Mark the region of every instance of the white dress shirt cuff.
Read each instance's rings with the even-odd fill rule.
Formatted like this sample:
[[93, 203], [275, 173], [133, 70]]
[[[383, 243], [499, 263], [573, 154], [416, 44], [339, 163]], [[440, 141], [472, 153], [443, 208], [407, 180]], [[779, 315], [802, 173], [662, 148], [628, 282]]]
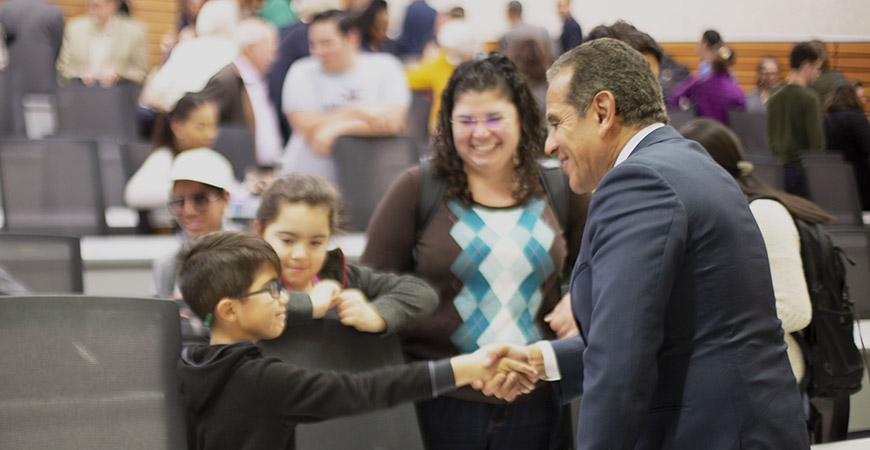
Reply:
[[541, 351], [544, 360], [545, 372], [543, 379], [547, 381], [558, 381], [561, 379], [561, 375], [553, 346], [549, 341], [540, 341], [536, 343]]

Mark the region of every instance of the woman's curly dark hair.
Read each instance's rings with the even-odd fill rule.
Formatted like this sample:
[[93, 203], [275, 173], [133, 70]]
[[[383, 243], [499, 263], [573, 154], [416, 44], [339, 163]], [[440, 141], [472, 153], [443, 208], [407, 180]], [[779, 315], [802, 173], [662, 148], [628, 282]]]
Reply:
[[546, 136], [541, 113], [530, 90], [512, 62], [505, 56], [496, 52], [477, 54], [470, 60], [459, 65], [453, 72], [443, 93], [433, 148], [433, 169], [436, 174], [447, 177], [446, 198], [457, 198], [467, 205], [473, 201], [463, 163], [456, 150], [451, 123], [452, 113], [459, 96], [469, 91], [480, 92], [495, 90], [511, 101], [517, 110], [520, 127], [520, 137], [515, 160], [515, 182], [512, 194], [519, 203], [524, 204], [533, 196], [542, 194], [537, 168], [537, 159], [544, 156], [544, 142]]

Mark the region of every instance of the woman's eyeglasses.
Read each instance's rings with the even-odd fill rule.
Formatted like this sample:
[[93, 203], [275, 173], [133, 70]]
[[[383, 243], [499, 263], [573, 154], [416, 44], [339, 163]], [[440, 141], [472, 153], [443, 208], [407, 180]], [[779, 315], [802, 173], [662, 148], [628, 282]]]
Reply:
[[239, 299], [255, 295], [266, 292], [270, 292], [269, 293], [273, 299], [277, 300], [280, 298], [281, 292], [285, 290], [285, 287], [282, 281], [276, 279], [272, 279], [269, 283], [266, 288], [259, 290], [242, 294], [233, 298]]
[[457, 116], [450, 119], [450, 122], [455, 126], [467, 131], [473, 130], [478, 122], [482, 123], [488, 130], [496, 130], [500, 129], [504, 126], [506, 119], [510, 118], [510, 114], [502, 113], [494, 113], [492, 114], [488, 114], [483, 117], [463, 116]]
[[207, 209], [211, 202], [215, 201], [222, 197], [222, 192], [214, 191], [207, 192], [201, 192], [187, 196], [180, 196], [171, 198], [168, 204], [170, 212], [177, 216], [184, 212], [186, 202], [191, 202], [194, 208], [198, 212], [203, 212]]

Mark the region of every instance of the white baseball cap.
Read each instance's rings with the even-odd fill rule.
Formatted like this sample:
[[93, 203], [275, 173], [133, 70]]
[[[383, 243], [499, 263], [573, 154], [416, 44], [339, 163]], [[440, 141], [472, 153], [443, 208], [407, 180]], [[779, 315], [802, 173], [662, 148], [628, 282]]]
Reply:
[[186, 180], [198, 182], [225, 190], [231, 190], [235, 183], [233, 168], [228, 159], [214, 150], [206, 148], [199, 148], [181, 152], [174, 158], [170, 170], [170, 178], [173, 182], [181, 180]]

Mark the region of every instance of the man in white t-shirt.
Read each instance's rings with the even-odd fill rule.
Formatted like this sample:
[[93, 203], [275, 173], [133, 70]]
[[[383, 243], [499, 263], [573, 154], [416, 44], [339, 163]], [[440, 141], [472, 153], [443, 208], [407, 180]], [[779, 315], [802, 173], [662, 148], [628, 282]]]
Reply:
[[410, 103], [410, 93], [401, 63], [393, 55], [378, 53], [362, 53], [359, 48], [360, 36], [347, 13], [333, 10], [316, 15], [309, 26], [310, 57], [302, 58], [292, 65], [285, 80], [282, 93], [284, 109], [293, 132], [286, 148], [282, 167], [285, 172], [298, 171], [320, 175], [335, 184], [336, 175], [331, 153], [336, 138], [341, 135], [382, 136], [397, 134], [403, 129], [407, 110]]

